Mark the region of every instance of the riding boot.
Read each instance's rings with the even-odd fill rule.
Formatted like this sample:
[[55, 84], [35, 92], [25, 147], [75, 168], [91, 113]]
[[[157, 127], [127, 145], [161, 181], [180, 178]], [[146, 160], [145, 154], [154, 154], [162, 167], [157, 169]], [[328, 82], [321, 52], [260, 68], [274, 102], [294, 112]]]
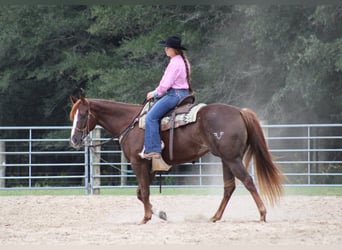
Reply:
[[[152, 155], [156, 154], [160, 154], [159, 153], [153, 152], [149, 153], [145, 153], [145, 146], [144, 146], [141, 152], [138, 153], [138, 154], [142, 159], [146, 159], [150, 160], [152, 159]], [[163, 150], [165, 147], [165, 145], [163, 141], [161, 139], [161, 149]]]
[[152, 157], [152, 170], [153, 172], [160, 171], [169, 171], [169, 170], [172, 166], [167, 164], [163, 159], [161, 155], [161, 154], [157, 153], [159, 154], [154, 154]]

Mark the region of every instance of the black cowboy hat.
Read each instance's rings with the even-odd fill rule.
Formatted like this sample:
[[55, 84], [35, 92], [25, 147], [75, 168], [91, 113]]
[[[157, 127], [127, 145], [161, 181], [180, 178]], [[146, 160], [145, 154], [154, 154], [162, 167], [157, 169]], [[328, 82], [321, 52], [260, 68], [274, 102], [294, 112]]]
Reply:
[[165, 47], [170, 47], [175, 49], [186, 50], [187, 50], [186, 48], [181, 45], [181, 37], [177, 35], [172, 35], [168, 37], [167, 38], [165, 41], [160, 41], [159, 44], [163, 45]]

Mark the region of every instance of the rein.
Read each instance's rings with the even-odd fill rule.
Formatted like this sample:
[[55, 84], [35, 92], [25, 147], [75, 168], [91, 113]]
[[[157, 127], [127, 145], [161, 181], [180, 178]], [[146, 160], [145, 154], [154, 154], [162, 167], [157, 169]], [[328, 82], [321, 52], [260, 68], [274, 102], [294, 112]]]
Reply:
[[118, 138], [119, 138], [119, 143], [121, 144], [122, 139], [127, 135], [129, 131], [133, 129], [135, 125], [138, 121], [141, 113], [144, 108], [145, 104], [149, 101], [145, 98], [144, 102], [142, 103], [142, 107], [138, 113], [133, 119], [131, 123], [122, 131], [120, 132], [118, 136], [115, 137]]

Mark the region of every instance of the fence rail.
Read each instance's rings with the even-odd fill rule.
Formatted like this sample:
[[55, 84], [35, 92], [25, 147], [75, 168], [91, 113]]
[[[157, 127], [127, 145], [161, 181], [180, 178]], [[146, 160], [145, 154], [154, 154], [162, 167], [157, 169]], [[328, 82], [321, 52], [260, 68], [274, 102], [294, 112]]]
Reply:
[[[50, 127], [0, 127], [0, 189], [43, 189], [76, 188], [83, 189], [89, 194], [96, 193], [103, 188], [133, 187], [137, 185], [134, 174], [122, 153], [119, 143], [115, 140], [98, 147], [85, 147], [78, 150], [70, 148], [68, 139], [71, 127], [67, 126]], [[342, 186], [342, 124], [292, 124], [290, 125], [263, 125], [264, 132], [271, 152], [276, 163], [281, 169], [288, 179], [285, 185], [309, 185]], [[222, 176], [220, 159], [208, 154], [191, 163], [187, 163], [173, 167], [169, 173], [163, 175], [163, 186], [185, 187], [222, 186]], [[98, 127], [89, 135], [94, 144], [108, 140], [110, 136], [102, 128]], [[248, 170], [254, 178], [254, 169], [252, 164]], [[153, 185], [158, 185], [157, 180]]]

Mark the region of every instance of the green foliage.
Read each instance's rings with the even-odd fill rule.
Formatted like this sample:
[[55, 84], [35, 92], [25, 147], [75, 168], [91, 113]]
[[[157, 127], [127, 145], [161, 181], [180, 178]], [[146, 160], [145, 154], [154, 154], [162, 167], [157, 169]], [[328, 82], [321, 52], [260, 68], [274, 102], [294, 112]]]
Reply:
[[78, 8], [73, 6], [61, 8], [44, 6], [13, 6], [9, 7], [1, 7], [1, 14], [0, 23], [4, 28], [0, 35], [0, 46], [2, 50], [0, 54], [1, 72], [5, 72], [1, 77], [1, 105], [5, 111], [1, 115], [1, 125], [49, 125], [62, 124], [65, 116], [66, 97], [70, 94], [69, 89], [79, 81], [79, 77], [70, 81], [72, 74], [79, 63], [75, 60], [76, 56], [67, 56], [83, 52], [88, 45], [86, 41], [89, 37], [82, 31], [88, 20], [81, 16], [84, 8]]
[[[268, 112], [277, 114], [276, 119], [283, 121], [287, 120], [296, 122], [299, 116], [303, 122], [319, 122], [323, 123], [338, 122], [341, 120], [341, 111], [342, 105], [341, 98], [342, 92], [340, 85], [342, 79], [339, 66], [339, 61], [342, 53], [341, 46], [342, 29], [338, 28], [337, 22], [342, 20], [337, 7], [323, 7], [321, 6], [313, 9], [309, 8], [302, 12], [303, 16], [296, 23], [297, 31], [293, 27], [292, 33], [296, 32], [291, 46], [287, 46], [287, 50], [282, 54], [284, 59], [280, 61], [285, 67], [286, 76], [281, 87], [276, 94], [272, 96], [272, 100], [267, 106]], [[285, 115], [291, 113], [294, 119]]]
[[0, 6], [0, 23], [2, 28], [0, 32], [0, 124], [8, 126], [21, 125], [69, 125], [68, 114], [70, 110], [69, 95], [79, 95], [79, 89], [84, 88], [88, 97], [105, 98], [128, 102], [141, 103], [147, 92], [157, 86], [168, 60], [158, 42], [170, 34], [182, 35], [192, 67], [192, 83], [198, 102], [221, 102], [251, 108], [257, 112], [260, 118], [271, 123], [340, 122], [342, 117], [341, 79], [342, 61], [342, 35], [340, 6], [314, 6], [284, 5], [276, 6], [176, 5], [149, 5], [35, 6], [13, 6]]

